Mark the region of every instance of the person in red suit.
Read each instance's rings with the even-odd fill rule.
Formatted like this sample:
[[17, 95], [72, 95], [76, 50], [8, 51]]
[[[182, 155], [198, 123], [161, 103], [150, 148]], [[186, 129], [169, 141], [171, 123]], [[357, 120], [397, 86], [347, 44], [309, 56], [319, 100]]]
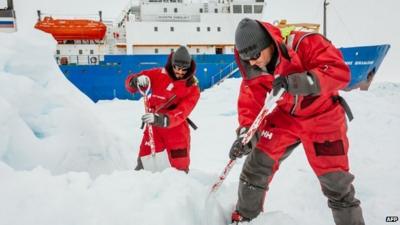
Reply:
[[[341, 52], [328, 40], [322, 34], [293, 31], [287, 36], [283, 38], [280, 29], [268, 23], [245, 18], [238, 24], [235, 35], [235, 58], [243, 79], [241, 84], [238, 102], [238, 114], [240, 126], [237, 131], [238, 135], [231, 148], [229, 155], [232, 160], [248, 154], [243, 166], [239, 181], [238, 200], [235, 210], [232, 215], [232, 221], [236, 224], [240, 224], [244, 221], [249, 221], [257, 217], [263, 209], [264, 199], [270, 183], [280, 164], [298, 145], [302, 144], [309, 163], [319, 180], [323, 194], [327, 197], [336, 225], [364, 225], [360, 201], [355, 198], [355, 190], [352, 184], [354, 177], [349, 171], [348, 153], [349, 143], [346, 133], [347, 129], [345, 114], [352, 120], [351, 110], [337, 91], [346, 87], [350, 80], [350, 71], [343, 59]], [[281, 88], [286, 89], [275, 110], [267, 116], [257, 133], [247, 145], [240, 143], [246, 131], [250, 126], [264, 104], [266, 94], [272, 92], [275, 96]]]
[[[125, 83], [127, 90], [132, 93], [137, 92], [137, 87], [146, 88], [150, 83], [151, 91], [151, 96], [149, 97], [148, 104], [150, 111], [142, 116], [142, 121], [153, 126], [154, 139], [156, 152], [167, 151], [170, 164], [174, 168], [188, 172], [190, 161], [190, 132], [187, 119], [199, 100], [200, 92], [195, 75], [196, 64], [185, 47], [181, 46], [175, 52], [170, 54], [167, 62], [164, 68], [156, 68], [139, 72], [128, 76]], [[137, 170], [144, 169], [140, 157], [148, 155], [152, 152], [148, 143], [149, 139], [148, 127], [146, 128], [141, 142], [138, 160]]]

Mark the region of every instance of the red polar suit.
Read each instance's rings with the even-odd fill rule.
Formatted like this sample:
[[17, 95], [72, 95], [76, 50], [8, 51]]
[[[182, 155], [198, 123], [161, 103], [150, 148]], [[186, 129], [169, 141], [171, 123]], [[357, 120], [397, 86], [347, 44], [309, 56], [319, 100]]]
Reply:
[[[149, 77], [151, 85], [151, 94], [148, 101], [150, 112], [154, 112], [167, 115], [169, 119], [168, 127], [161, 127], [153, 126], [153, 132], [156, 152], [167, 151], [171, 166], [179, 170], [188, 171], [190, 162], [190, 131], [187, 120], [188, 117], [197, 103], [200, 96], [200, 90], [197, 85], [197, 81], [194, 76], [195, 68], [195, 62], [191, 59], [191, 65], [183, 79], [177, 79], [174, 74], [172, 67], [171, 60], [172, 54], [171, 54], [165, 67], [145, 70], [133, 75], [129, 75], [126, 80], [125, 85], [129, 92], [135, 93], [137, 90], [129, 85], [132, 79], [137, 76], [144, 75]], [[139, 157], [145, 156], [151, 154], [151, 149], [149, 143], [149, 138], [148, 129], [146, 128], [143, 134], [143, 138], [140, 146]]]
[[295, 95], [285, 92], [277, 107], [263, 122], [259, 129], [259, 139], [255, 148], [246, 159], [240, 178], [238, 200], [236, 211], [244, 218], [253, 219], [262, 211], [265, 195], [271, 181], [281, 162], [293, 151], [295, 147], [302, 143], [309, 163], [319, 180], [323, 194], [328, 198], [328, 204], [332, 211], [336, 224], [341, 225], [349, 224], [356, 225], [364, 224], [359, 201], [354, 196], [353, 175], [349, 173], [348, 153], [349, 143], [346, 135], [347, 127], [344, 107], [337, 101], [338, 91], [346, 86], [350, 80], [350, 70], [343, 60], [341, 52], [332, 45], [326, 38], [319, 34], [294, 31], [284, 40], [279, 29], [271, 24], [259, 22], [265, 30], [272, 37], [275, 48], [276, 59], [273, 72], [258, 71], [246, 61], [242, 60], [235, 48], [235, 58], [243, 78], [238, 101], [238, 116], [240, 127], [249, 127], [252, 123], [264, 104], [267, 93], [271, 91], [273, 82], [275, 76], [286, 76], [307, 71], [316, 77], [320, 85], [320, 93], [316, 96], [311, 95], [305, 96]]

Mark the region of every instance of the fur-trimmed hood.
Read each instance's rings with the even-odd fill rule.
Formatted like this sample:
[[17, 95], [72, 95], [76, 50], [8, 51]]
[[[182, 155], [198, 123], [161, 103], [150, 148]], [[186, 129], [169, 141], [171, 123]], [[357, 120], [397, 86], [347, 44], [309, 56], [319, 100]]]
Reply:
[[166, 62], [165, 68], [169, 76], [174, 80], [186, 80], [187, 82], [187, 86], [190, 86], [196, 83], [195, 73], [196, 65], [195, 61], [192, 58], [191, 60], [191, 64], [184, 77], [180, 79], [177, 78], [173, 70], [172, 61], [172, 57], [173, 53], [171, 53], [168, 57], [167, 64]]

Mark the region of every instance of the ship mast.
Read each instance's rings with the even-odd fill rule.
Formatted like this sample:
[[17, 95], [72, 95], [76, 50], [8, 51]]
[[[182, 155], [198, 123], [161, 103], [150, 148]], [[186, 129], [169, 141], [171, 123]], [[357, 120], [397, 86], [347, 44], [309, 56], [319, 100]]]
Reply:
[[329, 4], [330, 3], [326, 1], [328, 0], [324, 0], [323, 9], [324, 14], [323, 15], [323, 34], [326, 38], [327, 36], [327, 30], [326, 26], [327, 28], [326, 24], [327, 20], [326, 16], [327, 12], [327, 7]]
[[11, 0], [7, 0], [7, 7], [8, 5], [7, 9], [13, 10], [14, 9], [13, 5], [13, 1]]

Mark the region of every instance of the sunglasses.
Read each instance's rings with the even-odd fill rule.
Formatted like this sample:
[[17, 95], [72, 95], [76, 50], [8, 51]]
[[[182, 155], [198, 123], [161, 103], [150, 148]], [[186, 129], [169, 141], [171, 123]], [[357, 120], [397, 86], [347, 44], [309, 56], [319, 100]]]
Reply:
[[257, 53], [252, 56], [247, 56], [247, 55], [245, 56], [241, 55], [240, 58], [245, 61], [257, 60], [261, 55], [261, 52], [259, 52]]
[[173, 68], [174, 70], [186, 72], [188, 69], [188, 68], [175, 65], [173, 65]]

